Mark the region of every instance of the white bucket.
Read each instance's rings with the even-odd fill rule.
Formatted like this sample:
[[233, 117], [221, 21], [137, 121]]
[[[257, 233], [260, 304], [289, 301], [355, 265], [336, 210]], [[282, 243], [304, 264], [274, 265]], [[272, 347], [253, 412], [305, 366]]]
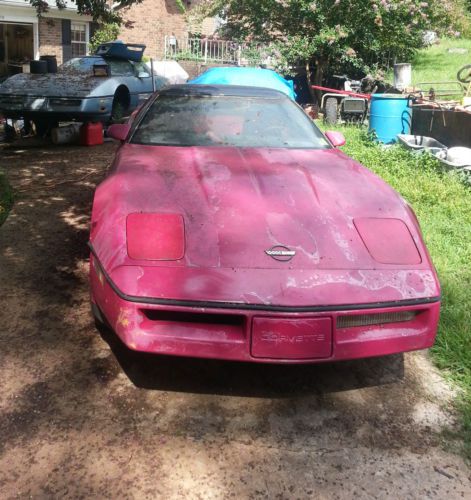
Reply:
[[412, 67], [410, 63], [399, 63], [394, 65], [394, 87], [400, 90], [403, 90], [411, 86], [412, 78]]
[[51, 139], [53, 143], [57, 145], [74, 143], [79, 141], [80, 133], [80, 128], [81, 124], [76, 123], [65, 126], [53, 128], [51, 131]]

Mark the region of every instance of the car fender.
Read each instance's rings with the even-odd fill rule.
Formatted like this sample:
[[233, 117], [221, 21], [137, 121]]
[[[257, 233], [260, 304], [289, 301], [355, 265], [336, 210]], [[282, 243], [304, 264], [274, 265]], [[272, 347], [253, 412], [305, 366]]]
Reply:
[[103, 79], [103, 82], [98, 85], [90, 92], [89, 97], [112, 97], [115, 95], [116, 91], [121, 85], [125, 85], [129, 91], [129, 87], [126, 83], [124, 78], [113, 77], [111, 78]]

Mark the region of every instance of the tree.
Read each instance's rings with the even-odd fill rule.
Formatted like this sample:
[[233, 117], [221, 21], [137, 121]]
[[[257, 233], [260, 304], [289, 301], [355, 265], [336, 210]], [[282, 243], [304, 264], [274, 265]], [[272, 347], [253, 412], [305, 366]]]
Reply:
[[[110, 0], [70, 0], [77, 5], [77, 11], [81, 14], [91, 15], [94, 20], [98, 20], [106, 22], [120, 22], [121, 18], [119, 14], [119, 10], [125, 7], [129, 7], [136, 3], [140, 3], [143, 0], [114, 0], [110, 2]], [[25, 0], [35, 7], [38, 16], [40, 16], [48, 11], [50, 6], [46, 0]], [[60, 10], [68, 6], [66, 0], [55, 0], [55, 4]], [[113, 9], [109, 8], [111, 3], [113, 5]]]
[[91, 52], [93, 54], [100, 44], [116, 40], [118, 38], [120, 31], [120, 24], [116, 22], [112, 22], [108, 23], [101, 23], [98, 29], [94, 33], [90, 40], [89, 47]]
[[408, 61], [416, 49], [422, 46], [423, 35], [426, 30], [446, 27], [448, 20], [447, 1], [438, 0], [230, 0], [206, 0], [200, 7], [201, 16], [218, 14], [224, 21], [222, 29], [226, 36], [245, 41], [249, 40], [270, 44], [277, 49], [280, 60], [289, 66], [306, 65], [308, 79], [314, 66], [312, 83], [321, 83], [326, 69], [333, 70], [340, 67], [366, 72], [377, 66], [384, 66], [387, 61]]

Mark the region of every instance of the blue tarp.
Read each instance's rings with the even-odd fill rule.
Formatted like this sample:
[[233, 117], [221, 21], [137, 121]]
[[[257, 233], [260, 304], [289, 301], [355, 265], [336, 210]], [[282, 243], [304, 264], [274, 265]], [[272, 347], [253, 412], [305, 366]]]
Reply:
[[187, 83], [198, 84], [218, 85], [222, 84], [231, 85], [251, 86], [269, 88], [281, 91], [294, 100], [296, 96], [293, 82], [285, 79], [274, 71], [268, 69], [239, 67], [217, 67], [209, 69], [196, 78]]

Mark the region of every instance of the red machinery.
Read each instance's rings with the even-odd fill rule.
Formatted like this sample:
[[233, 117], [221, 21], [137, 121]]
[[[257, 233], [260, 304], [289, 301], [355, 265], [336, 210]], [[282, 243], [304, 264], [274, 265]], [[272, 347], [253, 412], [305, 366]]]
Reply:
[[316, 90], [319, 90], [331, 93], [346, 95], [353, 97], [361, 98], [369, 100], [371, 99], [371, 94], [365, 94], [352, 91], [334, 89], [317, 85], [312, 85], [311, 87]]

